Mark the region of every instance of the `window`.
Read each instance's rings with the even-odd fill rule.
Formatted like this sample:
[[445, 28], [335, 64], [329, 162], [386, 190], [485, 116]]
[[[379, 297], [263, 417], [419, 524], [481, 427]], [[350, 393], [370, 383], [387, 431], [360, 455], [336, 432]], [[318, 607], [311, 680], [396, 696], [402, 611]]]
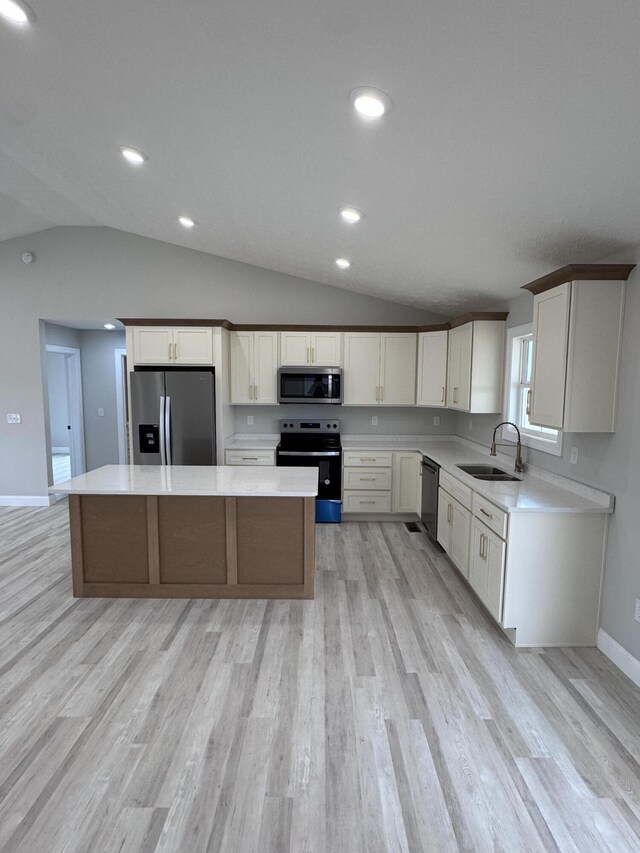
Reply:
[[[562, 433], [557, 430], [532, 424], [529, 420], [529, 415], [533, 361], [533, 341], [532, 324], [510, 328], [507, 333], [507, 362], [506, 369], [504, 417], [519, 427], [523, 445], [556, 455], [561, 455]], [[516, 431], [511, 426], [503, 426], [502, 431], [502, 439], [515, 442], [517, 438]]]

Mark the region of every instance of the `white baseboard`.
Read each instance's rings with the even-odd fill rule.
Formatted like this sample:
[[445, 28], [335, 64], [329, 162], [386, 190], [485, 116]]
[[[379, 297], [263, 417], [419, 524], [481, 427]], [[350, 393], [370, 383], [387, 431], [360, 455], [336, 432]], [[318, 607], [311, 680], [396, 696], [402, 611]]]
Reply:
[[640, 688], [640, 660], [637, 659], [622, 646], [603, 630], [599, 628], [597, 640], [597, 648], [616, 665], [620, 669]]
[[52, 454], [57, 454], [70, 455], [70, 448], [68, 447], [62, 447], [64, 446], [56, 447], [52, 446], [51, 449]]
[[48, 495], [42, 496], [0, 496], [0, 506], [51, 506], [54, 502], [53, 496]]

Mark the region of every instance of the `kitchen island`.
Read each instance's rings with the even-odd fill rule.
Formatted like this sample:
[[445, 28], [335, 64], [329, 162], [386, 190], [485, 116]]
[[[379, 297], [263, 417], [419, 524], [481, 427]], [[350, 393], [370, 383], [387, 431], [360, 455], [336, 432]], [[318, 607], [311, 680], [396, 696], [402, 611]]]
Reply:
[[317, 493], [317, 471], [309, 468], [109, 465], [50, 487], [50, 493], [69, 494], [73, 593], [77, 597], [183, 598], [313, 598], [315, 561], [315, 497]]

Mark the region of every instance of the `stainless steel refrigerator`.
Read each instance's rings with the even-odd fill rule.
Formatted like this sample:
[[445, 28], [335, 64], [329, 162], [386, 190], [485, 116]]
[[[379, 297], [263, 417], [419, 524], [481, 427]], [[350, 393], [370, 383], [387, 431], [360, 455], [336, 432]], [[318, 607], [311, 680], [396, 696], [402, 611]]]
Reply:
[[216, 465], [215, 415], [215, 373], [213, 369], [201, 370], [168, 369], [161, 370], [155, 369], [137, 369], [130, 374], [131, 403], [134, 458], [134, 464], [167, 465]]

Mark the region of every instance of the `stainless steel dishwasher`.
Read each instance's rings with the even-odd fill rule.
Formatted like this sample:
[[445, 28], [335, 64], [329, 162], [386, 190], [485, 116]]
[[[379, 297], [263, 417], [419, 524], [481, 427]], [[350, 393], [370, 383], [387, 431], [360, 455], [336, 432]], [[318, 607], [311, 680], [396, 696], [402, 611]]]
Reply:
[[439, 474], [440, 466], [428, 457], [423, 456], [422, 469], [422, 499], [421, 520], [426, 531], [433, 540], [437, 542], [438, 495]]

